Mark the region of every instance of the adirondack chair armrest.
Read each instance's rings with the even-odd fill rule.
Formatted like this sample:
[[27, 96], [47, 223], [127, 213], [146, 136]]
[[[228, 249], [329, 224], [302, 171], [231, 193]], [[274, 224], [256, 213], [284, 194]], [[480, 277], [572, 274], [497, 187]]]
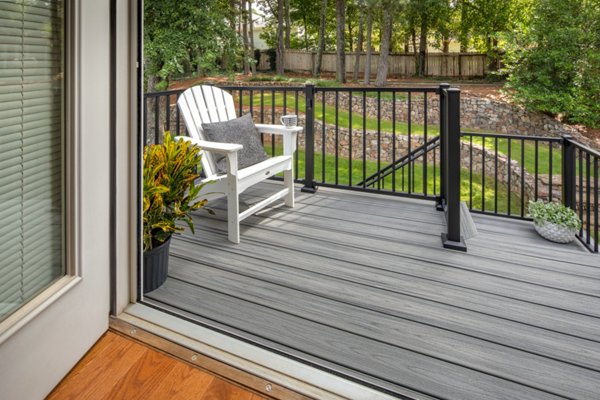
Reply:
[[282, 135], [287, 136], [295, 135], [303, 130], [303, 127], [299, 126], [288, 128], [282, 125], [260, 124], [255, 124], [255, 126], [260, 133], [269, 133]]
[[244, 147], [240, 144], [228, 143], [199, 140], [190, 137], [182, 136], [176, 136], [175, 140], [184, 140], [189, 141], [199, 146], [202, 150], [219, 154], [225, 154], [227, 161], [227, 178], [230, 182], [229, 186], [235, 185], [235, 180], [237, 180], [238, 170], [238, 156], [237, 152]]
[[191, 142], [201, 147], [203, 150], [216, 153], [221, 154], [235, 153], [243, 148], [243, 146], [239, 144], [218, 142], [199, 140], [192, 138], [184, 136], [178, 136], [174, 138], [177, 140], [186, 140]]
[[280, 125], [260, 124], [255, 124], [255, 126], [260, 133], [273, 134], [283, 135], [283, 155], [293, 155], [296, 149], [296, 140], [297, 134], [303, 130], [303, 127], [299, 126], [288, 128], [284, 126]]

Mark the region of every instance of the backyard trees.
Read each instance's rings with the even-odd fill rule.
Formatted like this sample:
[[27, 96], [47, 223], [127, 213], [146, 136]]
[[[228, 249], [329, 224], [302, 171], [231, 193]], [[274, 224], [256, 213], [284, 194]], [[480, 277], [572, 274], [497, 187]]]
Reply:
[[[410, 24], [410, 29], [413, 35], [413, 44], [415, 41], [415, 31], [419, 31], [419, 45], [416, 70], [419, 76], [424, 76], [426, 72], [426, 67], [425, 62], [427, 50], [427, 42], [432, 30], [436, 27], [447, 13], [449, 5], [448, 0], [409, 0], [407, 5], [406, 12], [407, 18]], [[416, 51], [416, 43], [415, 45], [415, 53]]]
[[164, 2], [157, 0], [145, 0], [144, 5], [144, 68], [148, 91], [166, 89], [170, 78], [175, 74], [181, 74], [193, 72], [202, 73], [219, 68], [219, 60], [225, 56], [234, 62], [239, 55], [240, 46], [235, 33], [227, 21], [230, 14], [228, 3], [222, 0], [208, 0], [201, 2], [193, 0], [179, 0], [175, 2]]
[[505, 61], [509, 75], [508, 82], [514, 99], [530, 108], [555, 115], [561, 115], [568, 121], [600, 127], [600, 3], [595, 0], [537, 0], [531, 12], [529, 20], [514, 33], [508, 36], [508, 47]]
[[489, 66], [490, 70], [496, 70], [499, 65], [499, 36], [503, 33], [511, 31], [527, 13], [528, 7], [532, 0], [515, 0], [507, 1], [485, 0], [464, 0], [460, 1], [461, 15], [459, 30], [461, 38], [461, 43], [466, 40], [468, 41], [468, 36], [472, 36], [472, 44], [478, 49], [487, 53], [490, 60]]

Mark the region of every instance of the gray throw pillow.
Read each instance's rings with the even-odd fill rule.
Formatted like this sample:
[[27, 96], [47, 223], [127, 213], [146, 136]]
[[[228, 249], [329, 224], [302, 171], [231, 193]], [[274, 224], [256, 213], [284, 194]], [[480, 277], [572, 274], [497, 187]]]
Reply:
[[[202, 129], [207, 140], [216, 142], [233, 143], [243, 145], [243, 149], [238, 152], [238, 170], [243, 168], [256, 164], [269, 158], [265, 151], [260, 139], [260, 136], [254, 124], [251, 114], [247, 114], [239, 118], [227, 121], [214, 123], [202, 124]], [[220, 155], [216, 155], [215, 160], [217, 167], [218, 173], [226, 173], [227, 164], [225, 156]]]

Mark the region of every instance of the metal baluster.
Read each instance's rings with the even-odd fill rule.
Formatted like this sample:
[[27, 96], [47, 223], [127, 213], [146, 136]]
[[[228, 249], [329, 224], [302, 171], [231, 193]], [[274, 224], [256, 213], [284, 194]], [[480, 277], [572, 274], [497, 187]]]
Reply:
[[362, 145], [362, 151], [363, 149], [362, 158], [362, 176], [363, 188], [367, 187], [366, 186], [366, 91], [363, 91], [362, 95], [362, 100], [363, 100], [362, 104], [363, 110], [362, 116], [363, 120]]
[[[423, 170], [422, 177], [423, 181], [422, 183], [423, 189], [423, 193], [426, 197], [427, 195], [427, 155], [427, 146], [425, 145], [423, 152]], [[423, 92], [424, 100], [424, 104], [423, 102], [424, 110], [423, 124], [424, 134], [424, 144], [428, 143], [427, 142], [427, 119], [428, 121], [427, 112], [427, 92]]]
[[538, 140], [535, 140], [535, 144], [534, 171], [535, 181], [534, 186], [535, 184], [534, 193], [534, 200], [537, 201], [538, 199], [538, 163], [538, 154], [539, 144]]
[[410, 158], [411, 153], [412, 149], [412, 141], [411, 137], [412, 131], [412, 120], [411, 111], [412, 106], [411, 104], [412, 100], [411, 98], [412, 92], [408, 91], [408, 113], [407, 117], [408, 121], [408, 163], [407, 162], [408, 168], [408, 193], [411, 194], [412, 192], [414, 182], [413, 169], [413, 164]]
[[548, 201], [552, 203], [553, 193], [553, 143], [549, 141], [549, 193], [549, 197]]
[[338, 185], [339, 181], [338, 182], [339, 174], [339, 93], [336, 89], [335, 94], [335, 151], [335, 177], [334, 181], [336, 186]]
[[349, 119], [348, 142], [348, 186], [351, 187], [352, 185], [352, 161], [353, 151], [352, 147], [353, 137], [352, 110], [353, 93], [350, 88], [349, 95]]
[[325, 183], [326, 181], [325, 173], [326, 167], [326, 121], [325, 117], [326, 113], [325, 114], [326, 102], [325, 91], [323, 91], [322, 94], [322, 147], [321, 168], [322, 182]]
[[377, 90], [377, 172], [378, 176], [377, 185], [378, 190], [380, 190], [382, 181], [384, 179], [381, 173], [381, 92]]
[[524, 139], [521, 139], [521, 171], [520, 169], [521, 177], [521, 207], [520, 212], [521, 218], [523, 218], [525, 213], [524, 211], [525, 205], [524, 200], [525, 202], [525, 168], [524, 170], [525, 164], [525, 155], [524, 151], [525, 145]]
[[494, 139], [494, 160], [495, 158], [494, 165], [494, 177], [495, 175], [494, 182], [494, 214], [498, 215], [498, 138], [497, 135]]
[[482, 173], [481, 171], [482, 177], [482, 191], [481, 210], [483, 212], [485, 212], [485, 157], [486, 151], [485, 149], [486, 139], [483, 135], [482, 138], [482, 163], [481, 167]]
[[589, 246], [590, 243], [591, 236], [591, 177], [590, 170], [591, 166], [590, 153], [586, 151], [586, 229], [587, 231], [586, 242]]
[[511, 155], [512, 149], [511, 138], [508, 138], [507, 143], [508, 141], [508, 147], [507, 151], [508, 155], [508, 167], [507, 188], [508, 186], [507, 195], [507, 215], [511, 216], [511, 203], [512, 187], [511, 182], [512, 172]]
[[472, 209], [473, 207], [473, 135], [470, 135], [469, 138], [469, 208]]
[[[394, 90], [392, 93], [392, 165], [396, 160], [396, 93]], [[396, 192], [396, 170], [395, 165], [392, 170], [392, 192]]]

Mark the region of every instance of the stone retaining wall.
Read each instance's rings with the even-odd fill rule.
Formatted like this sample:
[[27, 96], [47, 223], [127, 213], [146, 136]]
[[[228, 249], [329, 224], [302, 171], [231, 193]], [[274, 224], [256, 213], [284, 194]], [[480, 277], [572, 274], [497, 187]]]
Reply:
[[[521, 107], [501, 101], [478, 97], [462, 96], [460, 101], [461, 117], [461, 129], [474, 129], [491, 132], [520, 135], [555, 137], [567, 134], [574, 136], [576, 140], [589, 145], [590, 141], [575, 129], [543, 114], [529, 112]], [[423, 124], [425, 120], [425, 108], [427, 113], [427, 124], [439, 124], [439, 95], [432, 93], [427, 94], [427, 102], [425, 107], [425, 99], [422, 93], [412, 93], [410, 118], [413, 123]], [[397, 93], [395, 114], [397, 121], [408, 121], [408, 100], [406, 95], [402, 93]], [[365, 97], [366, 115], [376, 119], [378, 115], [378, 99], [371, 97]], [[392, 101], [387, 99], [380, 99], [380, 114], [383, 119], [392, 120], [393, 112]], [[362, 115], [363, 109], [363, 95], [352, 94], [352, 111], [358, 115]], [[339, 92], [337, 101], [340, 108], [349, 111], [349, 92]], [[326, 103], [331, 106], [336, 104], [336, 96], [334, 92], [326, 92], [325, 99]], [[318, 95], [317, 102], [322, 98]]]

